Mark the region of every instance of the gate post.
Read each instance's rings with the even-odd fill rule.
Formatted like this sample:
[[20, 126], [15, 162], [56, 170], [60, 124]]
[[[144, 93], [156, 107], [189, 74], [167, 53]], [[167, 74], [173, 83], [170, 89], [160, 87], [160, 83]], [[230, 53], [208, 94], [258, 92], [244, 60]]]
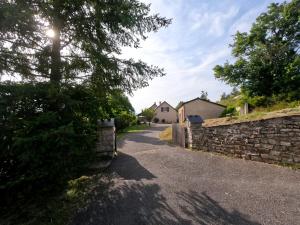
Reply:
[[201, 116], [197, 115], [189, 115], [191, 116], [187, 116], [186, 125], [187, 130], [186, 131], [187, 137], [186, 139], [187, 143], [187, 147], [191, 149], [193, 149], [195, 146], [194, 139], [195, 141], [195, 134], [194, 129], [196, 129], [200, 127], [202, 127], [202, 123], [204, 122]]
[[97, 140], [96, 153], [97, 156], [108, 156], [112, 158], [115, 156], [116, 152], [116, 130], [115, 125], [113, 117], [112, 119], [104, 120], [98, 120]]

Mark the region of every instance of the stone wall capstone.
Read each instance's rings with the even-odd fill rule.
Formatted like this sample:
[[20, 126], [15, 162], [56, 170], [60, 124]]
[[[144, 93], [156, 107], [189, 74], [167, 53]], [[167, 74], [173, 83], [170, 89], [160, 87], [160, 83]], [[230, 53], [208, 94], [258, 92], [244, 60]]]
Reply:
[[246, 159], [271, 163], [300, 163], [300, 116], [296, 115], [294, 116], [290, 116], [238, 123], [226, 125], [213, 126], [209, 127], [204, 127], [200, 124], [191, 124], [187, 127], [188, 147], [194, 149], [220, 153], [223, 154]]

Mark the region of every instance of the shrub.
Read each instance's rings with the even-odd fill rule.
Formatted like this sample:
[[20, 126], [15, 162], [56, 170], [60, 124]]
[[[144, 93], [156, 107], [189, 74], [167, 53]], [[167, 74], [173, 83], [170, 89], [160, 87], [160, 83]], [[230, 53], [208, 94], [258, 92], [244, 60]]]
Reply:
[[[93, 155], [93, 150], [96, 139], [95, 131], [96, 125], [96, 120], [99, 116], [99, 102], [95, 96], [87, 88], [77, 85], [73, 86], [69, 85], [62, 88], [58, 91], [47, 83], [31, 84], [2, 83], [0, 86], [0, 123], [1, 127], [0, 132], [0, 162], [1, 168], [0, 178], [1, 182], [0, 191], [6, 193], [14, 193], [16, 191], [29, 192], [33, 189], [42, 188], [50, 189], [63, 182], [64, 178], [76, 173], [82, 169]], [[8, 198], [12, 196], [4, 195]]]
[[221, 117], [225, 117], [229, 115], [232, 116], [237, 115], [237, 111], [236, 111], [235, 107], [228, 107], [222, 112]]
[[165, 123], [165, 119], [162, 119], [161, 122], [164, 123]]
[[137, 120], [135, 115], [131, 113], [127, 112], [123, 111], [125, 112], [122, 112], [118, 115], [116, 116], [115, 120], [115, 124], [117, 132], [122, 130], [126, 128], [131, 125], [134, 125], [136, 123], [136, 119]]
[[133, 118], [131, 122], [130, 121], [130, 126], [138, 125], [138, 118], [135, 116], [131, 117]]

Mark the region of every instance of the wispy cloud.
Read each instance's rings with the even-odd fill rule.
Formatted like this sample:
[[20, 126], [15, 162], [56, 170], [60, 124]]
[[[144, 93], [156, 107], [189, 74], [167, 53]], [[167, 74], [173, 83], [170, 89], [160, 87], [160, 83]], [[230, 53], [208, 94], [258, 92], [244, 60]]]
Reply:
[[208, 35], [220, 36], [224, 34], [225, 30], [225, 24], [226, 26], [228, 20], [230, 20], [235, 17], [238, 13], [239, 12], [239, 8], [235, 6], [231, 6], [226, 12], [222, 11], [217, 11], [215, 12], [209, 11], [207, 7], [201, 8], [197, 10], [195, 10], [190, 14], [192, 24], [191, 29], [193, 31], [201, 29], [204, 30], [208, 30], [206, 31], [208, 32], [203, 34], [210, 36]]
[[218, 99], [223, 92], [229, 92], [231, 87], [215, 79], [213, 73], [213, 67], [218, 64], [223, 64], [226, 60], [231, 58], [230, 54], [231, 50], [227, 45], [232, 42], [232, 36], [237, 30], [244, 31], [248, 31], [255, 19], [261, 12], [266, 10], [267, 5], [273, 0], [255, 0], [251, 1], [241, 0], [226, 0], [222, 1], [216, 0], [209, 1], [189, 0], [144, 0], [144, 2], [152, 4], [152, 9], [154, 13], [158, 13], [169, 18], [173, 18], [173, 22], [168, 28], [160, 30], [159, 32], [149, 35], [149, 39], [142, 43], [142, 48], [138, 49], [124, 49], [124, 57], [131, 57], [142, 60], [150, 64], [156, 65], [165, 68], [167, 75], [161, 78], [156, 78], [149, 83], [149, 87], [136, 91], [130, 99], [137, 112], [150, 105], [155, 101], [161, 101], [165, 100], [174, 106], [181, 100], [187, 100], [199, 96], [201, 90], [207, 91], [210, 99], [214, 101]]

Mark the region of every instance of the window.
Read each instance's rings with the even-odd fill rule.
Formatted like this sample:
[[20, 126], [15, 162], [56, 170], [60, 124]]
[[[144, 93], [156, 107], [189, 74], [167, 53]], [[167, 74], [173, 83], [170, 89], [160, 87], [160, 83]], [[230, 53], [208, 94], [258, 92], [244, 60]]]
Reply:
[[161, 107], [161, 112], [169, 112], [169, 107]]

